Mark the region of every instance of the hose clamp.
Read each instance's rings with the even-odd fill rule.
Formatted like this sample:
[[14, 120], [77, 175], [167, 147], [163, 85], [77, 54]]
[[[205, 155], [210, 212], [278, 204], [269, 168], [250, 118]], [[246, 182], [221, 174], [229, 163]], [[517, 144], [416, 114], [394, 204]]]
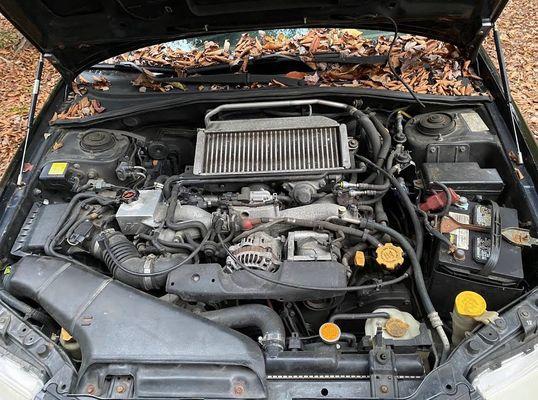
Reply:
[[284, 350], [285, 338], [281, 334], [277, 333], [265, 333], [264, 336], [258, 339], [260, 344], [267, 350], [273, 350], [271, 351], [277, 350], [278, 352]]
[[[151, 254], [147, 256], [143, 266], [143, 273], [145, 274], [149, 274], [153, 272], [153, 268], [156, 257], [152, 254]], [[153, 289], [152, 281], [152, 277], [150, 276], [144, 276], [143, 281], [144, 289], [149, 290]]]

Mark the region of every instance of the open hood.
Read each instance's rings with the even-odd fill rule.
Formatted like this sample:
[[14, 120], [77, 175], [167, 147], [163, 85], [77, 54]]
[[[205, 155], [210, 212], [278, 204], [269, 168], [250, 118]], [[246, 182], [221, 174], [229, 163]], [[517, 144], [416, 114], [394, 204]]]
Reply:
[[239, 31], [286, 27], [336, 27], [340, 26], [387, 30], [394, 30], [388, 16], [395, 20], [401, 32], [423, 35], [455, 44], [467, 55], [473, 55], [490, 28], [506, 4], [506, 0], [270, 0], [51, 0], [0, 0], [0, 11], [41, 51], [48, 55], [65, 79], [71, 79], [86, 67], [126, 51], [152, 44], [192, 36], [231, 31]]

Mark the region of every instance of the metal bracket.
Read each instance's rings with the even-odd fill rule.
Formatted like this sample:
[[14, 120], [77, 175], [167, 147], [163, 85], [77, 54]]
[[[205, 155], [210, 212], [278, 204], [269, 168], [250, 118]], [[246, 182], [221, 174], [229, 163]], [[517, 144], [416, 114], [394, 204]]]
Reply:
[[370, 376], [371, 396], [374, 398], [394, 398], [398, 397], [397, 371], [394, 362], [394, 353], [391, 348], [385, 345], [382, 335], [382, 330], [379, 328], [373, 340], [373, 347], [369, 354], [370, 370]]
[[526, 340], [530, 337], [538, 333], [538, 322], [535, 316], [535, 314], [531, 309], [526, 306], [521, 306], [517, 311], [517, 315], [522, 326], [524, 331], [524, 340]]

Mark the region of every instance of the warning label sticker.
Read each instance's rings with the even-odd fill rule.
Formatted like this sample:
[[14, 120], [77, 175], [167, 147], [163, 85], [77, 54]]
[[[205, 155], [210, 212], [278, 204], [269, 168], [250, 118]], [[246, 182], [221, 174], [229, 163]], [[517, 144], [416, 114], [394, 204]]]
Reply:
[[[450, 241], [459, 249], [465, 250], [469, 250], [469, 246], [470, 236], [469, 230], [467, 229], [458, 228], [450, 233]], [[448, 215], [458, 222], [466, 224], [469, 224], [470, 220], [469, 215], [460, 213], [450, 212]]]
[[467, 125], [469, 129], [473, 132], [480, 132], [489, 131], [489, 128], [478, 114], [474, 112], [471, 112], [467, 113], [462, 113], [461, 116], [463, 118]]

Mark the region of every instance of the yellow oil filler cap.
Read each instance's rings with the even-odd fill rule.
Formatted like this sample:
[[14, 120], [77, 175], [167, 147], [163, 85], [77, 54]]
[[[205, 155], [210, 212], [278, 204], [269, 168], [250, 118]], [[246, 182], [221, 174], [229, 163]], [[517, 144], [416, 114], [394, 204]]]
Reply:
[[393, 270], [404, 263], [403, 255], [404, 253], [402, 248], [391, 243], [386, 243], [376, 249], [376, 260], [378, 264], [390, 270]]
[[455, 302], [455, 310], [458, 315], [464, 316], [473, 318], [478, 317], [484, 314], [487, 309], [487, 305], [485, 299], [479, 294], [475, 292], [471, 291], [464, 291], [459, 293], [456, 297]]

